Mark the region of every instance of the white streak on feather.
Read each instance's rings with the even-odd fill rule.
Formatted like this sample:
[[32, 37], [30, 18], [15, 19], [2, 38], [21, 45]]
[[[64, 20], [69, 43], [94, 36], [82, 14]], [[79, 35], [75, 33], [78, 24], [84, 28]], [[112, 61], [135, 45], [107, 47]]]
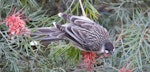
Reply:
[[32, 46], [33, 46], [40, 44], [36, 41], [31, 41], [30, 44]]

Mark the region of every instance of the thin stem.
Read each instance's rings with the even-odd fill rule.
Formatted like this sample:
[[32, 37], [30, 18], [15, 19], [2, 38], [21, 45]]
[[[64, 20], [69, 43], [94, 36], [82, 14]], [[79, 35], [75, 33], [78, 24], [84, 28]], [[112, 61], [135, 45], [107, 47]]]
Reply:
[[79, 1], [81, 8], [83, 16], [87, 17], [86, 16], [86, 14], [84, 10], [83, 5], [81, 0], [79, 0]]

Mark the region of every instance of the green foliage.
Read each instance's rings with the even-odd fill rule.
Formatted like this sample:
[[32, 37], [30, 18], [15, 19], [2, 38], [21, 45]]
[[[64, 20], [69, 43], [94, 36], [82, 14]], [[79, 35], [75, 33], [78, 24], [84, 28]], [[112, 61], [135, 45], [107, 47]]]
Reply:
[[[29, 43], [32, 39], [23, 36], [19, 36], [12, 40], [9, 39], [7, 33], [8, 29], [5, 25], [5, 23], [2, 24], [2, 20], [4, 20], [9, 14], [14, 5], [18, 8], [18, 10], [23, 8], [27, 17], [31, 20], [27, 22], [27, 27], [29, 28], [50, 27], [54, 21], [64, 23], [57, 15], [57, 13], [63, 11], [70, 14], [78, 15], [82, 15], [79, 2], [76, 0], [41, 0], [43, 1], [37, 0], [0, 0], [0, 22], [1, 20], [0, 27], [0, 71], [3, 72], [66, 72], [66, 71], [70, 72], [74, 70], [78, 70], [78, 65], [80, 64], [82, 56], [81, 55], [81, 51], [73, 47], [65, 41], [53, 42], [48, 45], [48, 47], [44, 47], [43, 45], [39, 45], [35, 48], [30, 46]], [[149, 72], [150, 68], [150, 7], [149, 5], [150, 1], [146, 0], [135, 0], [131, 1], [127, 0], [83, 0], [83, 6], [88, 17], [93, 20], [107, 28], [109, 30], [111, 39], [115, 46], [116, 50], [111, 57], [106, 59], [102, 58], [97, 60], [100, 65], [99, 67], [98, 64], [95, 68], [96, 71], [107, 72], [116, 72], [125, 65], [127, 64], [126, 68], [130, 69], [134, 72]]]

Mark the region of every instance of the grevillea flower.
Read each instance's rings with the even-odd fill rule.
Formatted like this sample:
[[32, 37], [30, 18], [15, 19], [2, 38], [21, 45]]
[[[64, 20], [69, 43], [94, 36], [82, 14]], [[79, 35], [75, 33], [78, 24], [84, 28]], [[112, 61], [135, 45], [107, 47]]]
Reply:
[[84, 52], [86, 51], [82, 52], [83, 58], [85, 60], [83, 60], [85, 68], [89, 71], [93, 70], [94, 64], [96, 63], [95, 56], [96, 58], [96, 53], [92, 52]]
[[24, 19], [25, 17], [23, 13], [23, 11], [19, 10], [19, 11], [15, 13], [15, 11], [13, 11], [5, 20], [7, 28], [8, 26], [9, 28], [9, 35], [18, 35], [16, 36], [21, 35], [29, 35], [30, 34], [29, 30], [26, 26], [26, 23]]

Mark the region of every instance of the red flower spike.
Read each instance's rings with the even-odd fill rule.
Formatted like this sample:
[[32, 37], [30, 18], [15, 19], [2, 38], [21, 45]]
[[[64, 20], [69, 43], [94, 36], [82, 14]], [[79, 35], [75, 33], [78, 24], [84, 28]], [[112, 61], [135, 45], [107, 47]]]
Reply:
[[20, 9], [19, 11], [15, 13], [15, 10], [12, 11], [14, 12], [11, 12], [9, 16], [5, 19], [6, 25], [7, 26], [9, 27], [9, 35], [29, 35], [30, 34], [29, 30], [26, 26], [26, 24], [25, 20], [23, 20], [25, 17], [22, 11]]
[[84, 60], [83, 60], [85, 68], [89, 71], [93, 70], [94, 64], [96, 63], [95, 56], [96, 58], [96, 53], [92, 52], [82, 52], [82, 53]]

